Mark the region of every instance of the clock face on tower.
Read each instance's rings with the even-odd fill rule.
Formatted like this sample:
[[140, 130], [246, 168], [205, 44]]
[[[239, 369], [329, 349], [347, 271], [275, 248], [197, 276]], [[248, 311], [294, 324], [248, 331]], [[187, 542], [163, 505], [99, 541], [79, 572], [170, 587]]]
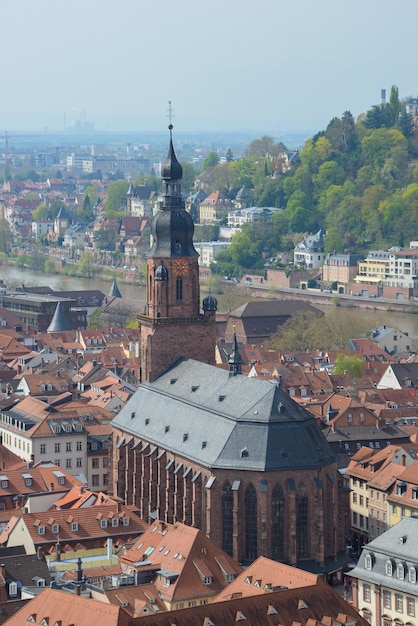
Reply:
[[181, 277], [179, 276], [184, 276], [187, 274], [188, 270], [188, 266], [187, 262], [183, 259], [178, 259], [173, 262], [173, 270], [175, 275]]

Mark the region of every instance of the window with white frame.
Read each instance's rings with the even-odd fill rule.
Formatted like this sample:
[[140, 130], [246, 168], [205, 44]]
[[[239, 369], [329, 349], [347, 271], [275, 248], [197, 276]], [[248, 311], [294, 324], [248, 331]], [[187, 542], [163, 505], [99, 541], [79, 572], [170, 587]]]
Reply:
[[410, 616], [414, 617], [415, 615], [415, 599], [411, 597], [408, 597], [407, 600], [407, 614]]
[[105, 519], [100, 519], [100, 527], [103, 528], [107, 528], [107, 520]]
[[401, 563], [400, 562], [397, 566], [397, 577], [401, 580], [403, 580], [405, 576], [405, 569], [403, 564]]
[[388, 576], [392, 576], [393, 574], [393, 564], [391, 560], [390, 559], [385, 562], [385, 574]]
[[384, 607], [390, 609], [391, 607], [391, 593], [389, 590], [385, 590], [383, 593], [383, 595]]
[[72, 522], [71, 525], [71, 531], [73, 532], [77, 532], [78, 530], [78, 523], [76, 522]]
[[414, 566], [410, 566], [408, 570], [408, 581], [411, 583], [416, 583], [417, 581], [417, 574], [416, 569]]
[[403, 598], [402, 594], [396, 593], [395, 594], [395, 610], [398, 612], [403, 612]]
[[363, 600], [366, 602], [371, 602], [371, 587], [370, 585], [365, 583], [363, 586]]
[[16, 596], [17, 594], [18, 589], [17, 586], [17, 582], [13, 581], [9, 583], [9, 596]]
[[365, 556], [365, 567], [367, 570], [371, 570], [373, 566], [373, 556], [371, 553], [367, 553]]
[[118, 518], [112, 518], [112, 527], [117, 527], [119, 523], [119, 522]]

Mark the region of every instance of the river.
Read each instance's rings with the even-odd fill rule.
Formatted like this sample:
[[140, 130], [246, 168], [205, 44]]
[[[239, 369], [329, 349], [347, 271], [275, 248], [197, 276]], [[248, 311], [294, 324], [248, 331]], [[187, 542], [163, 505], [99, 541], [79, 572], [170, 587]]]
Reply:
[[[19, 268], [12, 266], [8, 266], [0, 265], [0, 277], [6, 283], [15, 287], [23, 284], [27, 286], [43, 286], [47, 285], [56, 290], [87, 290], [96, 289], [108, 294], [112, 283], [99, 278], [91, 278], [91, 279], [44, 273], [25, 268]], [[132, 298], [145, 299], [145, 288], [137, 285], [123, 283], [118, 280], [118, 287], [123, 297]]]
[[[112, 283], [99, 278], [93, 278], [89, 279], [37, 272], [33, 270], [0, 265], [0, 276], [7, 285], [8, 278], [15, 287], [18, 283], [30, 286], [37, 285], [41, 286], [48, 285], [53, 289], [62, 290], [81, 290], [98, 289], [107, 295]], [[403, 332], [407, 332], [412, 338], [418, 340], [418, 315], [409, 313], [376, 311], [372, 309], [362, 309], [350, 308], [352, 314], [370, 320], [370, 329], [379, 325], [391, 326]], [[145, 288], [119, 281], [118, 286], [123, 297], [146, 300]], [[319, 306], [325, 312], [330, 310], [331, 306]]]

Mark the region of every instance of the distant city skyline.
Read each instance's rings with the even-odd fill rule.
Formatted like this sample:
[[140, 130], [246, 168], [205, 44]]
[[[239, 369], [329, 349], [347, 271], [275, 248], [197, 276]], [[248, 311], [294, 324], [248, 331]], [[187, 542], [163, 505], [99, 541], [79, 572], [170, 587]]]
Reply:
[[0, 107], [0, 130], [61, 131], [73, 121], [83, 119], [93, 124], [97, 131], [163, 130], [168, 125], [168, 101], [172, 101], [175, 129], [185, 131], [244, 131], [279, 136], [293, 131], [311, 133], [323, 130], [332, 118], [349, 109], [355, 117], [379, 102], [382, 87], [389, 95], [392, 84], [398, 85], [400, 97], [417, 96], [418, 90], [415, 68], [415, 25], [418, 20], [418, 3], [414, 0], [405, 0], [396, 5], [390, 0], [353, 0], [349, 5], [333, 0], [310, 1], [260, 0], [256, 3], [245, 0], [212, 0], [210, 4], [181, 0], [161, 0], [145, 3], [134, 0], [98, 0], [63, 2], [52, 0], [15, 0], [0, 7], [4, 58]]

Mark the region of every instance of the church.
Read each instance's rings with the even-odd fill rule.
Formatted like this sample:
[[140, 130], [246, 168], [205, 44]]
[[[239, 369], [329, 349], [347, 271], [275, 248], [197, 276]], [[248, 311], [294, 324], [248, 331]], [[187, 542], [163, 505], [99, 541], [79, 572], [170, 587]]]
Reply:
[[193, 220], [185, 210], [181, 194], [182, 168], [174, 153], [171, 124], [169, 150], [163, 169], [163, 203], [152, 224], [153, 243], [147, 263], [147, 301], [145, 313], [138, 316], [141, 365], [141, 383], [137, 391], [112, 422], [113, 430], [109, 490], [129, 504], [136, 505], [145, 521], [180, 522], [197, 527], [239, 562], [249, 563], [261, 555], [291, 564], [323, 567], [327, 561], [334, 561], [344, 552], [348, 530], [348, 503], [335, 457], [313, 416], [295, 402], [274, 382], [248, 378], [243, 375], [235, 336], [228, 370], [214, 367], [216, 299], [210, 295], [203, 300], [201, 312], [197, 253], [193, 244]]

